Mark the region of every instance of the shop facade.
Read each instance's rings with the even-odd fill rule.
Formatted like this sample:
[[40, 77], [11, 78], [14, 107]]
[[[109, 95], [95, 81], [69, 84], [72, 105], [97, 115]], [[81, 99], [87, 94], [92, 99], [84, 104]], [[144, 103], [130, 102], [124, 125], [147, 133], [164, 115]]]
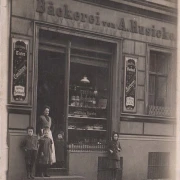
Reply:
[[116, 3], [112, 2], [113, 6], [109, 7], [105, 4], [94, 3], [89, 1], [55, 0], [50, 1], [42, 0], [11, 1], [10, 48], [9, 84], [8, 123], [8, 144], [9, 148], [8, 179], [20, 179], [24, 177], [25, 173], [23, 154], [19, 147], [20, 142], [25, 134], [26, 127], [32, 125], [36, 130], [38, 123], [38, 118], [41, 114], [44, 105], [49, 105], [51, 109], [50, 114], [54, 121], [54, 136], [60, 131], [64, 132], [68, 146], [65, 170], [70, 175], [82, 176], [89, 180], [95, 179], [99, 180], [106, 176], [100, 166], [103, 159], [107, 156], [106, 143], [110, 138], [113, 130], [119, 133], [123, 151], [121, 160], [122, 166], [122, 179], [132, 180], [157, 179], [173, 179], [173, 174], [175, 158], [175, 145], [176, 123], [175, 119], [176, 55], [176, 23], [169, 20], [170, 14], [163, 18], [155, 18], [152, 14], [147, 15], [130, 11], [130, 6], [125, 10], [115, 8]]

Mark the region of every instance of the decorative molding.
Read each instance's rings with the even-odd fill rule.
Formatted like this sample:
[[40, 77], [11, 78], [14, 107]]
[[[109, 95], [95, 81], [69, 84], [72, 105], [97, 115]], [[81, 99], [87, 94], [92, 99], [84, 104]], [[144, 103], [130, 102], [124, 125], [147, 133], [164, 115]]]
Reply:
[[159, 123], [168, 124], [176, 124], [176, 120], [175, 122], [176, 118], [174, 117], [159, 117], [161, 116], [157, 117], [159, 116], [156, 117], [148, 115], [131, 114], [125, 113], [121, 113], [120, 121], [141, 122]]
[[169, 141], [176, 142], [176, 137], [162, 136], [164, 137], [160, 136], [150, 136], [146, 135], [148, 136], [140, 135], [126, 135], [120, 134], [120, 135], [119, 139], [122, 140], [131, 140], [146, 141]]
[[[117, 0], [112, 0], [101, 3], [97, 3], [84, 0], [75, 0], [81, 2], [88, 4], [91, 4], [96, 6], [100, 6], [101, 7], [106, 8], [117, 11], [128, 13], [135, 15], [140, 15], [147, 18], [147, 17], [153, 19], [158, 20], [162, 20], [169, 23], [176, 24], [177, 24], [177, 9], [176, 12], [174, 8], [169, 8], [165, 7], [158, 5], [153, 6], [153, 5], [154, 4], [143, 1], [144, 2], [136, 1], [132, 2], [131, 0], [130, 2], [128, 1], [114, 2], [112, 2]], [[170, 13], [167, 13], [168, 12]]]

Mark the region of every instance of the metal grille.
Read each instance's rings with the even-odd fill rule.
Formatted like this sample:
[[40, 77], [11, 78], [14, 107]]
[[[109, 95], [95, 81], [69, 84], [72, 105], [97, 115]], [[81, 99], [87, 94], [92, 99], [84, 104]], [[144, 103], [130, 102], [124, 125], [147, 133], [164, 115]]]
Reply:
[[148, 113], [149, 115], [160, 116], [172, 116], [172, 109], [168, 107], [155, 106], [149, 105], [149, 109]]
[[[106, 157], [98, 157], [98, 169], [97, 180], [107, 180], [111, 179], [111, 172], [109, 168], [108, 167], [108, 158]], [[120, 164], [120, 169], [118, 169], [117, 176], [117, 180], [122, 180], [123, 163], [123, 157], [121, 157], [119, 162]]]
[[169, 170], [170, 169], [169, 165], [169, 161], [170, 153], [168, 152], [149, 152], [148, 163], [148, 179], [166, 179], [170, 177]]
[[88, 144], [85, 143], [81, 143], [83, 144], [69, 144], [68, 147], [70, 151], [106, 151], [106, 149], [107, 149], [105, 144], [98, 144], [94, 145], [90, 144], [86, 143]]

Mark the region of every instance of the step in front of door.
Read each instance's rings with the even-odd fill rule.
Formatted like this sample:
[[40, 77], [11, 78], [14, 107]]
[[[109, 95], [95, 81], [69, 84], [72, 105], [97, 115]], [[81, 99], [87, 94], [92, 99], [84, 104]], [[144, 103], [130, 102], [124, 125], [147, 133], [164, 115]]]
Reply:
[[67, 175], [69, 176], [58, 176], [44, 177], [36, 177], [35, 180], [85, 180], [85, 178], [81, 176], [73, 176]]
[[48, 174], [51, 176], [62, 176], [66, 175], [67, 177], [68, 173], [68, 172], [66, 168], [49, 168], [48, 170]]

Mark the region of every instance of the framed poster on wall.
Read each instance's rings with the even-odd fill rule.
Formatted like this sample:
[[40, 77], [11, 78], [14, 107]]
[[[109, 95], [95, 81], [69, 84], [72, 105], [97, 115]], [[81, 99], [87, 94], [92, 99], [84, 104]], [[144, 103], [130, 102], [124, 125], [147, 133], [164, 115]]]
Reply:
[[131, 112], [135, 113], [136, 111], [136, 98], [137, 76], [137, 58], [126, 56], [125, 57], [125, 63], [124, 86], [124, 94], [123, 111], [126, 112]]
[[25, 104], [28, 103], [28, 68], [29, 50], [29, 40], [27, 40], [16, 38], [12, 38], [11, 51], [11, 95], [10, 97], [11, 103]]

